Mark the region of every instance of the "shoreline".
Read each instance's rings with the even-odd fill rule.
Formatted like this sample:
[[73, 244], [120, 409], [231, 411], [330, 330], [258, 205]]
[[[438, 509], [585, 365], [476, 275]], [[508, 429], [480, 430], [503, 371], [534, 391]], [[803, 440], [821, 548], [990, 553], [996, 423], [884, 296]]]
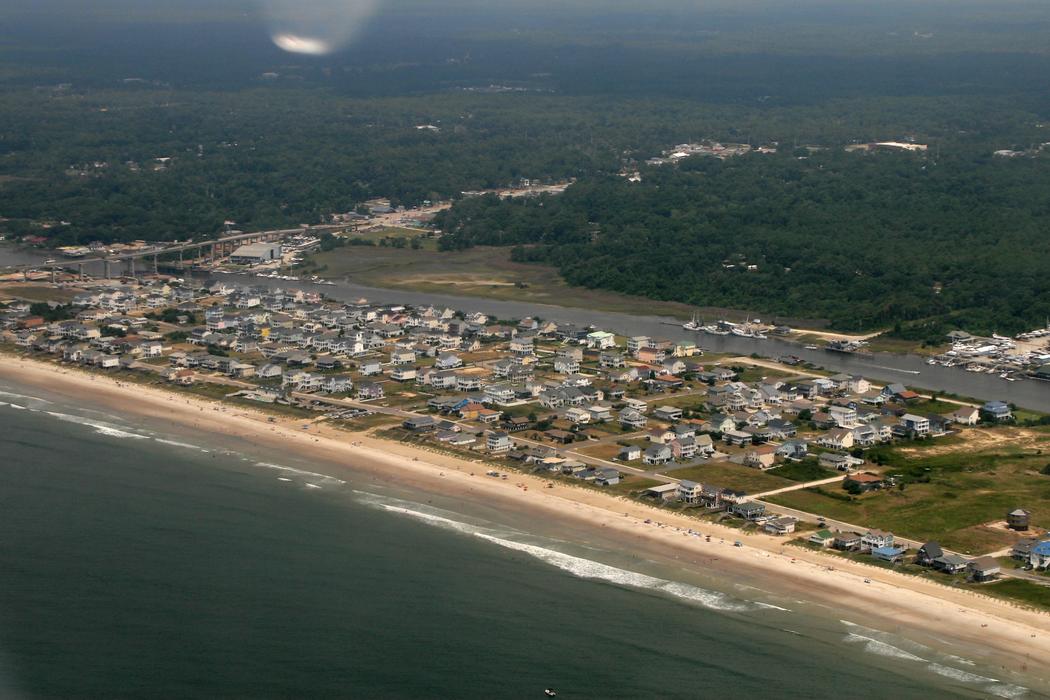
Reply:
[[[1028, 609], [984, 595], [798, 547], [770, 535], [752, 534], [658, 509], [630, 499], [556, 482], [554, 488], [546, 488], [549, 479], [513, 471], [507, 481], [485, 477], [486, 466], [469, 460], [323, 425], [288, 417], [275, 417], [260, 411], [125, 382], [54, 363], [0, 354], [0, 376], [21, 385], [41, 387], [76, 400], [82, 405], [106, 407], [130, 416], [146, 416], [219, 437], [232, 437], [318, 461], [321, 472], [334, 477], [347, 474], [370, 476], [395, 485], [510, 509], [526, 517], [576, 524], [622, 543], [624, 551], [644, 557], [649, 552], [699, 574], [746, 576], [771, 593], [791, 595], [821, 605], [868, 626], [914, 634], [982, 651], [981, 663], [1000, 665], [1050, 687], [1050, 613]], [[684, 535], [689, 528], [712, 535], [712, 541]], [[743, 540], [745, 547], [732, 547], [733, 540]]]

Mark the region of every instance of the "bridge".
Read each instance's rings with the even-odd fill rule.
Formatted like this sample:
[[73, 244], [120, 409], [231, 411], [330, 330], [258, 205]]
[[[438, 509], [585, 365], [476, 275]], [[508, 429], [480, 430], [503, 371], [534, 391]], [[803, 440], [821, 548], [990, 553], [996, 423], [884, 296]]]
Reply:
[[147, 248], [106, 256], [1, 267], [0, 274], [22, 273], [27, 281], [30, 270], [50, 270], [51, 282], [55, 283], [57, 270], [75, 266], [81, 279], [85, 276], [84, 271], [85, 265], [102, 263], [105, 278], [110, 278], [113, 264], [125, 263], [130, 276], [135, 276], [135, 260], [152, 258], [152, 272], [157, 274], [160, 256], [179, 254], [179, 265], [183, 264], [183, 255], [188, 251], [196, 251], [194, 258], [206, 258], [213, 263], [220, 258], [228, 256], [239, 246], [259, 242], [277, 241], [289, 236], [306, 233], [331, 231], [346, 228], [339, 225], [319, 225], [295, 228], [235, 234], [212, 239], [195, 241], [158, 248]]

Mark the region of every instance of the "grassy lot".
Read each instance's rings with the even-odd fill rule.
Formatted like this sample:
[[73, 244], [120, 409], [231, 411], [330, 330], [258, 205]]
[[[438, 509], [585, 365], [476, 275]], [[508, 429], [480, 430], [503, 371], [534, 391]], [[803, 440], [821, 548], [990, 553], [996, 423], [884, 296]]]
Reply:
[[762, 492], [792, 485], [793, 481], [752, 468], [725, 462], [714, 462], [667, 472], [670, 476], [706, 484], [710, 483], [722, 487], [752, 493]]
[[385, 414], [372, 413], [373, 414], [348, 420], [339, 419], [330, 422], [331, 426], [344, 428], [351, 431], [366, 431], [375, 428], [392, 426], [401, 423], [396, 417]]
[[739, 373], [738, 380], [744, 382], [751, 383], [760, 381], [764, 379], [784, 379], [790, 377], [797, 377], [798, 373], [791, 373], [787, 371], [780, 371], [767, 367], [740, 365], [741, 369]]
[[31, 302], [43, 302], [52, 301], [64, 304], [70, 302], [80, 290], [65, 288], [56, 288], [28, 284], [18, 285], [11, 285], [5, 284], [0, 286], [0, 296], [9, 296]]
[[623, 478], [619, 484], [607, 487], [601, 487], [603, 491], [616, 495], [630, 495], [639, 494], [646, 489], [655, 486], [659, 485], [664, 482], [659, 481], [638, 476], [628, 475]]
[[851, 497], [834, 485], [783, 494], [769, 498], [771, 502], [866, 526], [884, 529], [918, 540], [935, 539], [947, 547], [968, 553], [978, 554], [1010, 545], [1017, 538], [1013, 533], [984, 524], [1002, 520], [1008, 511], [1021, 505], [1031, 510], [1035, 524], [1050, 522], [1050, 477], [1037, 473], [1049, 461], [1046, 455], [1009, 453], [1003, 454], [990, 453], [973, 455], [953, 454], [910, 460], [903, 464], [892, 464], [886, 472], [901, 474], [907, 483], [904, 490], [892, 489]]
[[1043, 609], [1050, 609], [1050, 587], [1039, 585], [1028, 581], [1016, 579], [1011, 579], [990, 583], [983, 586], [979, 589], [987, 594]]
[[602, 459], [613, 460], [622, 448], [619, 444], [613, 443], [593, 444], [589, 446], [584, 443], [577, 443], [582, 446], [574, 449], [582, 454]]
[[394, 226], [387, 226], [347, 234], [343, 237], [350, 239], [356, 239], [372, 241], [378, 246], [380, 241], [384, 239], [402, 238], [408, 241], [419, 237], [424, 249], [431, 250], [437, 250], [437, 239], [428, 238], [426, 233], [412, 229]]
[[814, 481], [835, 476], [838, 472], [821, 467], [815, 460], [807, 460], [802, 462], [788, 462], [767, 472], [769, 474], [798, 482], [803, 482]]
[[943, 352], [949, 349], [949, 345], [929, 346], [924, 347], [921, 341], [905, 340], [882, 335], [869, 339], [867, 349], [873, 352], [906, 353], [932, 356]]
[[941, 415], [950, 413], [962, 407], [957, 404], [937, 399], [932, 400], [924, 399], [907, 404], [908, 411], [919, 415], [936, 414]]

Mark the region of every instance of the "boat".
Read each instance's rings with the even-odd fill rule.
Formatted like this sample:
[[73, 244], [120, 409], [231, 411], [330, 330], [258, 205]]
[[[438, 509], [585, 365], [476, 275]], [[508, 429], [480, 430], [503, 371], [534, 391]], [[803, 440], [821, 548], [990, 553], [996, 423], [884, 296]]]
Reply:
[[729, 330], [732, 334], [741, 337], [745, 337], [759, 339], [766, 339], [764, 333], [753, 325], [749, 317], [748, 317], [744, 324], [737, 325], [732, 323]]
[[719, 322], [719, 324], [712, 324], [703, 326], [702, 330], [706, 333], [719, 336], [728, 336], [731, 332], [720, 324], [725, 322]]
[[818, 346], [813, 344], [809, 344], [804, 346], [804, 349], [809, 350], [818, 350], [819, 348]]
[[702, 330], [703, 326], [701, 322], [698, 319], [695, 312], [691, 320], [683, 324], [682, 325], [683, 329], [691, 331], [698, 331]]
[[548, 697], [556, 697], [557, 693], [554, 689], [550, 688], [546, 688], [543, 693]]

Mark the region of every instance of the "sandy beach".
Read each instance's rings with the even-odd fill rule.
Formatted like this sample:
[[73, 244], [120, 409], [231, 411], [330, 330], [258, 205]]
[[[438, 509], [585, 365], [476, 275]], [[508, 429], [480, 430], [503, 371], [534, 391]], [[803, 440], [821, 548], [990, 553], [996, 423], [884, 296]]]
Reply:
[[[1044, 681], [1050, 680], [1050, 615], [964, 590], [786, 544], [783, 539], [740, 531], [660, 510], [635, 501], [557, 482], [552, 489], [545, 478], [512, 472], [506, 481], [485, 476], [487, 465], [332, 427], [300, 419], [272, 418], [270, 414], [134, 384], [52, 363], [0, 355], [0, 377], [27, 387], [38, 386], [69, 397], [84, 405], [132, 415], [148, 416], [218, 436], [231, 436], [317, 459], [319, 470], [339, 478], [341, 469], [412, 488], [492, 504], [547, 520], [558, 518], [615, 536], [627, 550], [641, 554], [654, 553], [698, 570], [745, 574], [771, 591], [821, 603], [859, 623], [906, 635], [909, 630], [967, 648], [984, 650], [985, 659]], [[712, 536], [710, 541], [687, 534], [690, 529]], [[733, 547], [734, 540], [743, 540], [744, 547]]]

